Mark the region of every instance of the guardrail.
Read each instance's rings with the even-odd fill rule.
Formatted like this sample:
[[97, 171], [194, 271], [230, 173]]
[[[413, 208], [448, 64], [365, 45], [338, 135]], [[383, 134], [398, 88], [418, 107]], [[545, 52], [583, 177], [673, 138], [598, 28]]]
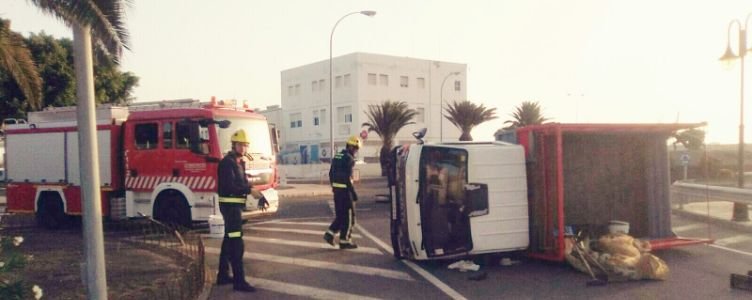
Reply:
[[752, 204], [752, 189], [746, 189], [730, 187], [711, 186], [702, 184], [697, 184], [681, 182], [673, 183], [670, 189], [672, 202], [678, 202], [680, 206], [685, 203], [703, 201], [725, 201], [746, 204]]

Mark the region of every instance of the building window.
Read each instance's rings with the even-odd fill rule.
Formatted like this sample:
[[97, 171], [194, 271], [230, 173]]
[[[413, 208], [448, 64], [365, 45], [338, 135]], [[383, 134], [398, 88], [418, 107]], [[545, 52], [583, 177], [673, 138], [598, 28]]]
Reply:
[[419, 77], [417, 79], [417, 87], [421, 89], [424, 89], [425, 87], [425, 78]]
[[326, 124], [327, 116], [328, 116], [327, 113], [326, 109], [321, 109], [320, 112], [319, 117], [320, 115], [320, 124], [322, 125]]
[[318, 110], [314, 110], [313, 113], [313, 126], [319, 126], [320, 123], [319, 112]]
[[418, 107], [420, 108], [416, 108], [417, 113], [416, 116], [416, 121], [420, 123], [424, 123], [425, 121], [425, 110], [426, 109]]
[[401, 76], [400, 79], [400, 87], [407, 88], [408, 86], [408, 80], [409, 82], [408, 76]]
[[336, 76], [335, 79], [335, 88], [341, 88], [342, 84], [342, 76]]
[[146, 124], [137, 124], [134, 129], [135, 129], [135, 140], [136, 148], [143, 150], [150, 149], [154, 149], [157, 147], [158, 133], [158, 128], [157, 123], [148, 123]]
[[322, 79], [318, 81], [319, 83], [319, 88], [322, 92], [323, 91], [326, 89], [325, 82], [325, 81], [326, 80]]
[[455, 91], [460, 91], [461, 89], [461, 81], [457, 80], [454, 83], [454, 87]]
[[389, 82], [389, 78], [388, 75], [384, 74], [379, 74], [379, 84], [382, 86], [387, 86], [389, 85], [388, 80]]
[[302, 113], [292, 113], [294, 114], [290, 114], [290, 127], [293, 128], [298, 128], [302, 127]]
[[377, 83], [377, 78], [375, 73], [368, 73], [368, 84], [371, 85], [376, 85]]
[[349, 87], [351, 82], [351, 78], [350, 74], [346, 74], [344, 75], [344, 79], [343, 81], [344, 87]]
[[319, 90], [318, 81], [312, 81], [311, 86], [311, 91], [314, 92], [318, 91]]
[[296, 84], [295, 87], [295, 93], [296, 97], [298, 95], [300, 95], [300, 84]]
[[344, 107], [338, 107], [337, 110], [337, 118], [339, 123], [352, 123], [352, 108], [351, 106], [348, 106]]
[[293, 86], [288, 86], [288, 96], [293, 96], [294, 88]]

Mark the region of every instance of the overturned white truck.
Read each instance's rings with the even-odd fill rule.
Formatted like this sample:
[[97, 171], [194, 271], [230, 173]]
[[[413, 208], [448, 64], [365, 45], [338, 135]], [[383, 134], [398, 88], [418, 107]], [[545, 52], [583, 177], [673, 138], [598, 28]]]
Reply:
[[465, 142], [434, 144], [413, 144], [395, 147], [391, 154], [394, 163], [390, 176], [391, 216], [391, 238], [395, 257], [421, 260], [510, 251], [523, 250], [531, 257], [554, 261], [563, 261], [565, 257], [564, 233], [582, 232], [596, 236], [605, 232], [610, 221], [621, 220], [630, 224], [630, 235], [649, 241], [653, 250], [710, 241], [677, 237], [671, 230], [667, 139], [678, 130], [699, 127], [703, 124], [567, 124], [551, 123], [510, 130], [498, 138], [508, 142]]

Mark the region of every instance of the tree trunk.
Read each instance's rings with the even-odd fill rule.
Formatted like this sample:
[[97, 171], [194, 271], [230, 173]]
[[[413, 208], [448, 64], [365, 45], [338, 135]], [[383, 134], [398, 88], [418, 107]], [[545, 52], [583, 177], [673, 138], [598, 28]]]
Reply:
[[460, 135], [459, 141], [471, 141], [473, 140], [471, 136], [469, 131], [463, 131], [461, 137]]
[[83, 231], [85, 262], [85, 276], [84, 281], [87, 285], [87, 299], [107, 299], [107, 293], [105, 260], [101, 202], [97, 136], [96, 124], [92, 48], [90, 27], [74, 23], [73, 30], [74, 65], [76, 76], [76, 93], [78, 100], [77, 111], [79, 152], [81, 189], [83, 206]]
[[392, 147], [391, 143], [384, 143], [380, 151], [381, 176], [387, 176], [392, 164], [391, 159], [390, 152]]

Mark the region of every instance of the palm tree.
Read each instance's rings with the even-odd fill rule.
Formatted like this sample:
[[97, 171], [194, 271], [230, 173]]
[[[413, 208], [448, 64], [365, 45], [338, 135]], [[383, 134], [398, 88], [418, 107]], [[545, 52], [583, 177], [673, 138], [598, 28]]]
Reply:
[[487, 121], [498, 118], [495, 114], [496, 108], [486, 108], [483, 104], [478, 105], [467, 100], [464, 100], [459, 102], [455, 101], [445, 108], [446, 115], [444, 115], [447, 119], [459, 129], [460, 129], [462, 133], [459, 139], [461, 141], [472, 141], [471, 131], [474, 127]]
[[369, 132], [375, 132], [382, 140], [382, 146], [380, 152], [380, 161], [382, 172], [382, 176], [386, 175], [391, 163], [389, 156], [390, 151], [393, 146], [393, 140], [397, 133], [405, 126], [410, 124], [414, 124], [413, 119], [417, 114], [416, 110], [408, 108], [407, 102], [393, 102], [388, 100], [379, 105], [369, 105], [368, 111], [365, 111], [369, 121], [362, 124]]
[[520, 106], [516, 107], [515, 112], [511, 116], [515, 119], [505, 121], [504, 124], [509, 124], [511, 125], [503, 129], [512, 129], [525, 126], [541, 124], [550, 119], [544, 117], [541, 112], [541, 107], [537, 101], [523, 101]]
[[16, 83], [26, 98], [28, 104], [34, 109], [40, 108], [42, 100], [42, 79], [34, 62], [31, 53], [25, 44], [21, 35], [10, 30], [10, 21], [6, 20], [0, 19], [0, 70], [5, 70]]
[[82, 197], [84, 216], [84, 245], [86, 260], [87, 299], [107, 299], [107, 292], [104, 259], [103, 235], [101, 219], [100, 179], [98, 171], [98, 156], [96, 131], [92, 45], [92, 36], [96, 45], [107, 54], [111, 55], [118, 62], [123, 49], [127, 47], [128, 32], [124, 22], [124, 0], [28, 0], [44, 12], [57, 18], [73, 28], [74, 67], [76, 76], [76, 94], [79, 101], [77, 110], [80, 147]]

